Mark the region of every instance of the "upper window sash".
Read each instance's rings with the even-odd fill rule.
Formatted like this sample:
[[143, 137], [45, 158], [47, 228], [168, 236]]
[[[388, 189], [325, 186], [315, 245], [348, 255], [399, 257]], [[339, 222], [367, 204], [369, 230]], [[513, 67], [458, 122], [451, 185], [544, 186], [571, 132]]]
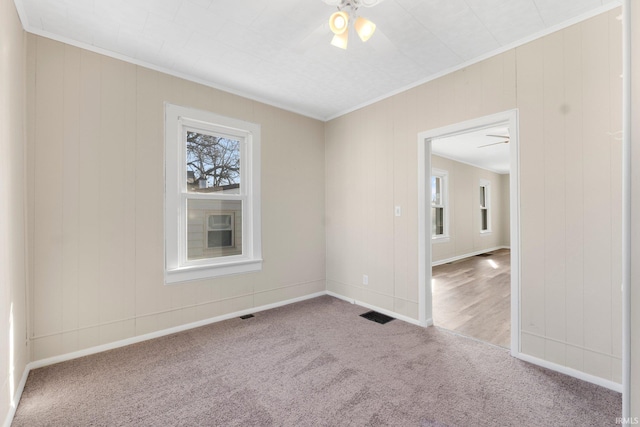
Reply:
[[434, 234], [433, 225], [434, 218], [432, 218], [432, 239], [442, 241], [447, 241], [449, 237], [449, 217], [448, 194], [448, 171], [435, 168], [432, 168], [431, 175], [431, 179], [436, 178], [439, 183], [435, 189], [436, 194], [434, 194], [434, 190], [432, 187], [432, 199], [431, 208], [441, 208], [443, 213], [443, 230], [442, 234]]
[[[193, 126], [192, 120], [182, 118], [180, 122], [183, 126], [183, 131], [181, 135], [182, 141], [181, 159], [180, 164], [181, 170], [180, 187], [180, 191], [190, 196], [203, 196], [202, 198], [220, 199], [227, 198], [234, 199], [240, 196], [246, 196], [251, 187], [250, 182], [251, 173], [250, 164], [247, 160], [249, 148], [252, 138], [250, 133], [218, 126], [198, 127]], [[188, 132], [203, 133], [213, 136], [226, 138], [238, 141], [240, 146], [240, 185], [238, 194], [224, 193], [209, 193], [188, 191], [187, 184], [188, 179], [187, 156], [187, 136]]]

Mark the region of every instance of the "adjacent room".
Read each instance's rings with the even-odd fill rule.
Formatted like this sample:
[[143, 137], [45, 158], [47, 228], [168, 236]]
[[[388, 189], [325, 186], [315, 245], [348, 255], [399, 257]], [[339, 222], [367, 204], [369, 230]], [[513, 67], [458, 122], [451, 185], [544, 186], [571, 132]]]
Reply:
[[[485, 128], [431, 140], [431, 180], [432, 264], [433, 321], [436, 326], [499, 346], [511, 348], [511, 289], [512, 283], [510, 269], [512, 255], [510, 248], [510, 174], [511, 150], [509, 130], [506, 126]], [[519, 285], [516, 279], [514, 287]], [[518, 257], [517, 251], [513, 256]]]
[[67, 425], [607, 425], [634, 424], [640, 414], [640, 378], [635, 370], [640, 352], [638, 269], [638, 211], [631, 208], [640, 198], [638, 178], [640, 101], [630, 94], [640, 80], [640, 32], [635, 32], [640, 10], [633, 0], [515, 0], [281, 0], [277, 1], [169, 0], [0, 0], [0, 421], [4, 426]]

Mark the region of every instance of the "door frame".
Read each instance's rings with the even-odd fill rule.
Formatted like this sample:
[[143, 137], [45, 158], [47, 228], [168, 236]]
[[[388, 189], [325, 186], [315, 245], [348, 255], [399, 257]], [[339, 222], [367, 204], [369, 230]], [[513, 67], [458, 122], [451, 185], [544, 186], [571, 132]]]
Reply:
[[510, 351], [512, 356], [516, 357], [520, 352], [520, 284], [521, 280], [520, 267], [520, 256], [521, 252], [520, 241], [520, 190], [518, 109], [512, 109], [506, 111], [418, 133], [418, 239], [419, 323], [423, 326], [433, 325], [432, 274], [431, 225], [430, 193], [429, 178], [431, 174], [431, 157], [432, 153], [431, 140], [458, 135], [485, 128], [500, 126], [508, 126], [510, 138], [510, 231], [511, 263], [511, 336]]

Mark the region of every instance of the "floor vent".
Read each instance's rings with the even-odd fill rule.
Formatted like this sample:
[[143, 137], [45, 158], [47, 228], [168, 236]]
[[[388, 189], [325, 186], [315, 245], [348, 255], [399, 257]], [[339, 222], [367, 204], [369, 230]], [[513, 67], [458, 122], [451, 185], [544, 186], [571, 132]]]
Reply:
[[394, 320], [394, 318], [374, 311], [369, 311], [369, 312], [359, 315], [362, 317], [380, 324], [385, 324], [393, 320]]
[[246, 315], [240, 316], [240, 319], [246, 320], [245, 319], [253, 318], [255, 316], [252, 314], [248, 314]]
[[481, 253], [483, 254], [479, 254], [475, 256], [482, 257], [489, 257], [494, 255], [491, 253]]

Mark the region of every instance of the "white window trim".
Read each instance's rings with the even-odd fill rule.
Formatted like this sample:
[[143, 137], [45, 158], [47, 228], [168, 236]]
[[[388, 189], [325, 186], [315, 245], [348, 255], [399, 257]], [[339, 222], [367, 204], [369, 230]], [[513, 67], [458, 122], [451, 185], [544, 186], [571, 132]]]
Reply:
[[[444, 208], [443, 218], [444, 222], [444, 229], [442, 235], [433, 235], [433, 229], [431, 233], [432, 237], [432, 241], [435, 243], [443, 243], [449, 241], [450, 236], [449, 235], [449, 210], [448, 187], [449, 183], [448, 180], [448, 171], [436, 168], [432, 168], [431, 177], [436, 176], [442, 178], [442, 189], [441, 191], [442, 205]], [[431, 186], [431, 178], [429, 181], [429, 186]], [[433, 203], [429, 206], [433, 208]]]
[[[169, 284], [262, 270], [260, 196], [260, 125], [222, 116], [209, 112], [165, 103], [165, 222], [164, 226], [165, 240], [165, 283]], [[194, 128], [237, 136], [243, 139], [241, 151], [241, 169], [243, 173], [241, 185], [241, 196], [229, 195], [229, 199], [242, 199], [243, 205], [242, 226], [243, 254], [192, 261], [186, 261], [186, 205], [186, 150], [183, 146], [183, 138], [184, 128]]]
[[[485, 208], [480, 207], [480, 234], [487, 234], [492, 232], [491, 210], [491, 182], [488, 180], [480, 179], [480, 188], [485, 187]], [[487, 229], [485, 230], [482, 229], [482, 211], [484, 208], [487, 212]]]

